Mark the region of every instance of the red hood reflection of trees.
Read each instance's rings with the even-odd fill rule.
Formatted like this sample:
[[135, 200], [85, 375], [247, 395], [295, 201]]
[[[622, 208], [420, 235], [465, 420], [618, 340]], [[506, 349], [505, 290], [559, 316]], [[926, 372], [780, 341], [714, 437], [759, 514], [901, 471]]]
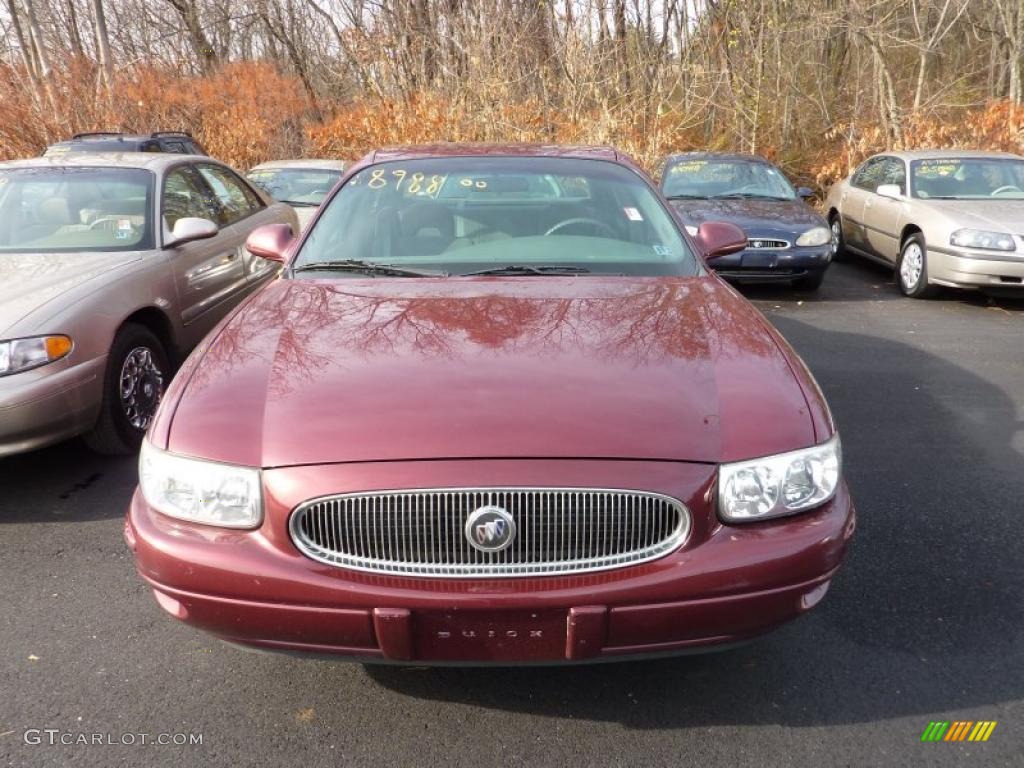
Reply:
[[706, 279], [648, 279], [556, 278], [544, 277], [504, 281], [390, 280], [370, 285], [320, 281], [277, 281], [262, 292], [220, 332], [190, 384], [200, 388], [230, 373], [236, 367], [264, 362], [270, 365], [268, 386], [273, 395], [315, 375], [330, 365], [344, 366], [346, 359], [384, 355], [397, 357], [421, 356], [453, 359], [483, 353], [556, 357], [569, 351], [644, 365], [668, 357], [686, 358], [735, 353], [768, 354], [773, 346], [757, 323], [735, 319], [737, 301]]

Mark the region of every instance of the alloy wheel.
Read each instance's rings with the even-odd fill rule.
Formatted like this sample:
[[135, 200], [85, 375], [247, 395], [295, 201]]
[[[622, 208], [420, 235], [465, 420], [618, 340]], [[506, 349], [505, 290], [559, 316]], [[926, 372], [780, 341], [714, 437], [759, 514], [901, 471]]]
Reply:
[[122, 365], [119, 390], [122, 409], [128, 422], [136, 429], [145, 430], [152, 420], [163, 393], [163, 373], [159, 368], [150, 349], [146, 347], [136, 347], [129, 352]]
[[900, 267], [900, 278], [907, 292], [911, 292], [917, 287], [922, 275], [924, 258], [922, 248], [918, 242], [910, 242], [904, 249]]

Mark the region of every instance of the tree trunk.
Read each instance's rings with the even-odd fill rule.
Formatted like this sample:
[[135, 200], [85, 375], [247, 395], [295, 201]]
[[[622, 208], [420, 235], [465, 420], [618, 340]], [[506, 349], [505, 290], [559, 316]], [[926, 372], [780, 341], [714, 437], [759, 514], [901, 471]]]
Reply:
[[98, 55], [103, 84], [109, 94], [113, 86], [113, 64], [105, 13], [103, 6], [103, 0], [91, 0], [94, 15], [95, 33], [98, 50]]

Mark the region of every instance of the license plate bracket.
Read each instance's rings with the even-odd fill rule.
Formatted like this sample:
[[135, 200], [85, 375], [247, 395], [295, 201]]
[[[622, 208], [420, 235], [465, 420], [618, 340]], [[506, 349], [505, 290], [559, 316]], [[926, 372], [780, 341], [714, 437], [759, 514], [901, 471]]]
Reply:
[[562, 609], [529, 611], [476, 611], [418, 612], [413, 614], [415, 658], [426, 661], [545, 661], [564, 660], [566, 656], [567, 611]]

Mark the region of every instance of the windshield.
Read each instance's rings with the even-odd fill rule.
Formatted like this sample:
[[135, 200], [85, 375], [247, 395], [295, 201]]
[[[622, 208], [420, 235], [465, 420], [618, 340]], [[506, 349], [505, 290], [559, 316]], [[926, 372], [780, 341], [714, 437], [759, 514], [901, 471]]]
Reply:
[[70, 167], [36, 167], [0, 170], [0, 251], [37, 252], [68, 251], [115, 251], [153, 248], [152, 205], [152, 173], [142, 169]]
[[327, 205], [296, 258], [295, 269], [330, 261], [355, 260], [463, 274], [515, 265], [530, 274], [554, 274], [560, 272], [665, 275], [696, 275], [700, 269], [671, 217], [649, 185], [639, 175], [618, 164], [598, 160], [540, 157], [448, 157], [383, 163], [364, 169], [351, 178]]
[[1024, 199], [1024, 160], [993, 158], [937, 158], [911, 161], [912, 195], [917, 198], [958, 199], [978, 199], [1001, 198]]
[[324, 169], [255, 169], [247, 175], [248, 179], [260, 187], [276, 200], [282, 202], [319, 206], [341, 176], [343, 171]]
[[795, 190], [778, 169], [767, 163], [737, 159], [683, 159], [669, 163], [665, 170], [661, 186], [666, 196], [684, 198], [743, 197], [791, 200], [796, 198]]

